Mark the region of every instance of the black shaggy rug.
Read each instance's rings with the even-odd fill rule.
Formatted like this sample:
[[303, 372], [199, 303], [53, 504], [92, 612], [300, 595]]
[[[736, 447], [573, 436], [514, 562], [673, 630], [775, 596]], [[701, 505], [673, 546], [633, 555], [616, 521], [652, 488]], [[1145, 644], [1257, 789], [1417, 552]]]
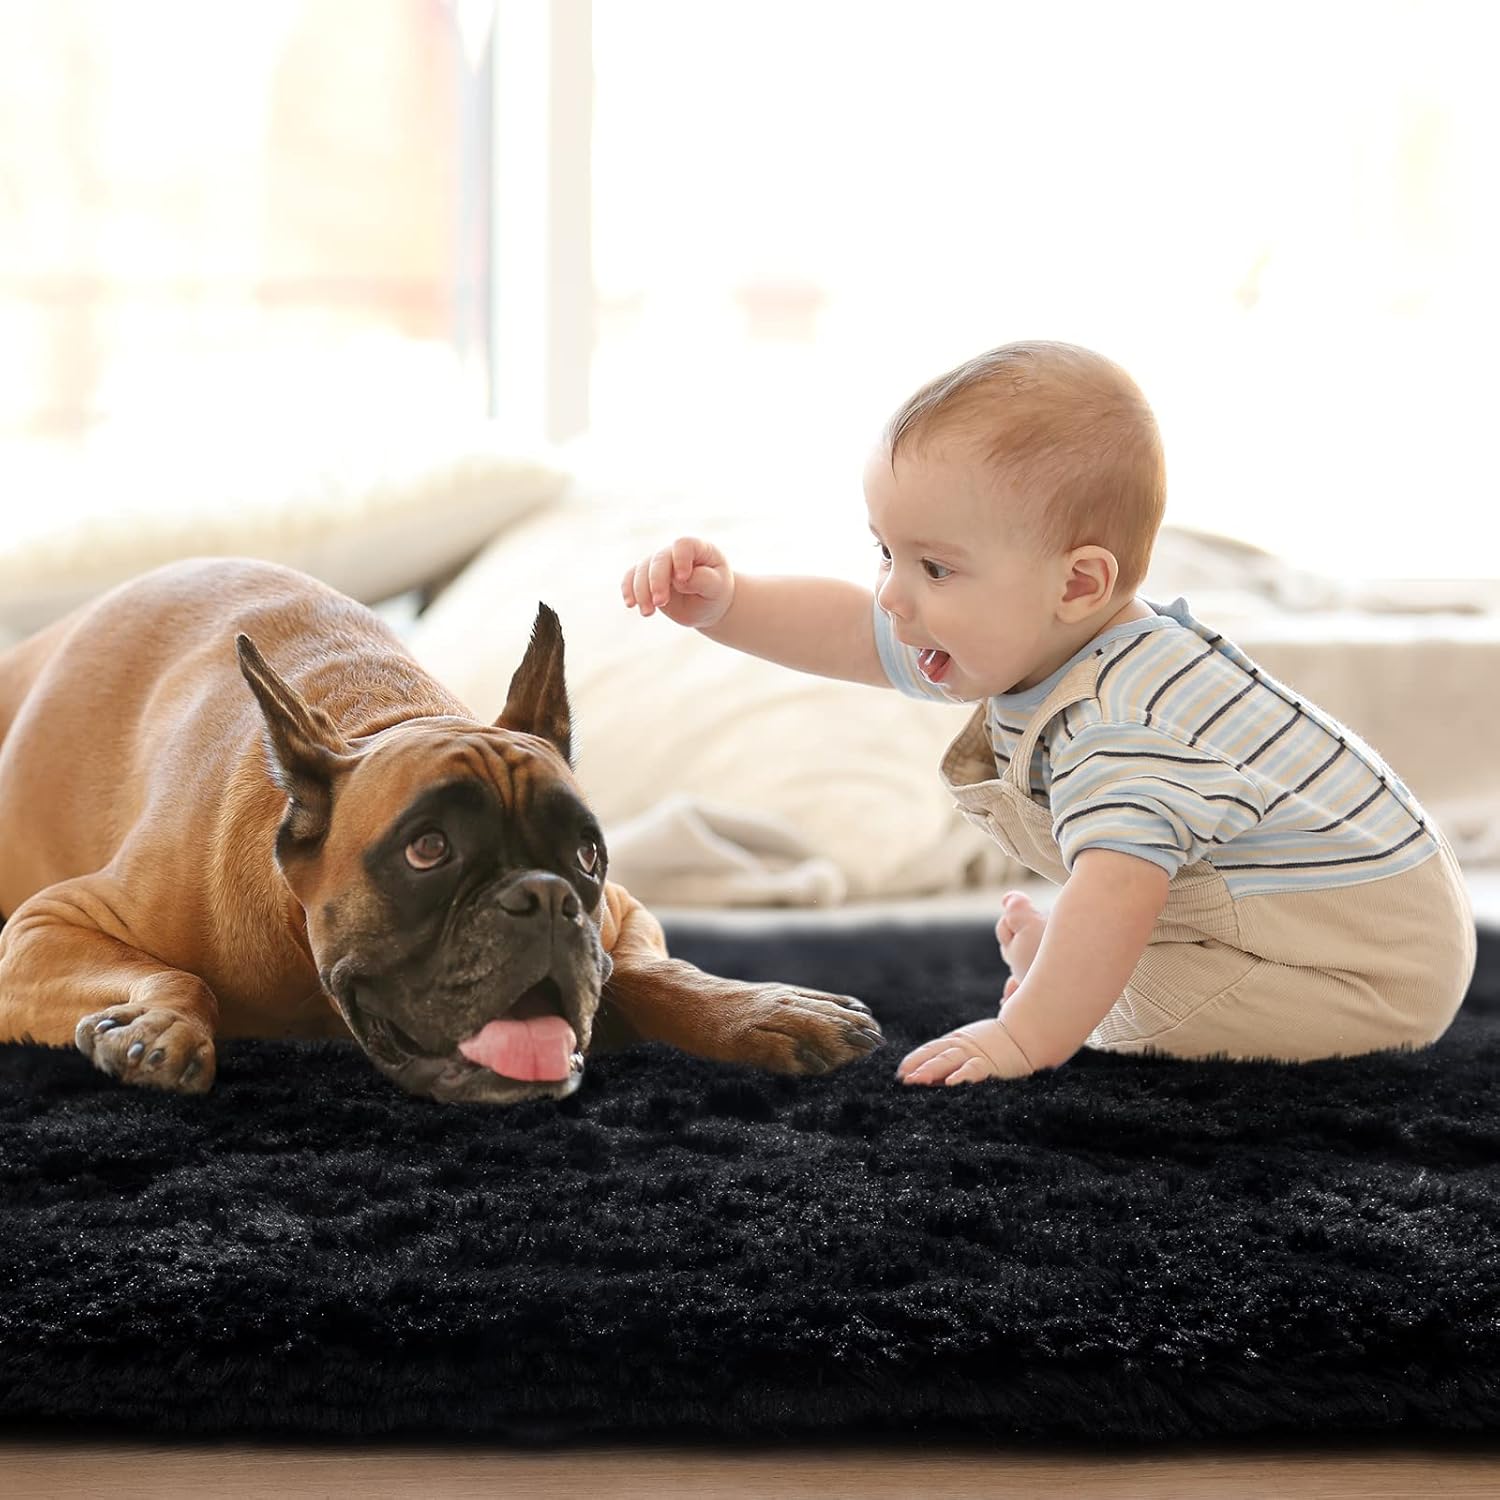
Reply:
[[1016, 1082], [933, 1089], [897, 1085], [894, 1065], [909, 1046], [994, 1009], [1004, 973], [990, 929], [966, 927], [748, 939], [672, 933], [676, 951], [724, 974], [791, 979], [863, 996], [886, 1027], [890, 1045], [844, 1072], [799, 1081], [698, 1061], [653, 1044], [593, 1062], [575, 1097], [505, 1109], [430, 1104], [401, 1095], [346, 1044], [228, 1043], [210, 1097], [180, 1098], [115, 1086], [70, 1050], [0, 1046], [0, 1419], [155, 1434], [460, 1435], [556, 1444], [580, 1438], [930, 1441], [940, 1437], [1084, 1443], [1369, 1432], [1500, 1430], [1500, 941], [1483, 934], [1476, 988], [1449, 1035], [1428, 1051], [1304, 1065], [1203, 1063], [1083, 1054], [1061, 1069]]

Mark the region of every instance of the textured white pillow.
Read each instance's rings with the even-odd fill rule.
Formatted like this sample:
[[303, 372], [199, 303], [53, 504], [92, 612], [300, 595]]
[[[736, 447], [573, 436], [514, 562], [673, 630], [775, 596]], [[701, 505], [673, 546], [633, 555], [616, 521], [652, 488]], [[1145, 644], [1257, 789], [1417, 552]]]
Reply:
[[[828, 859], [843, 873], [847, 900], [922, 894], [1025, 877], [1027, 872], [958, 815], [936, 772], [941, 752], [971, 712], [965, 707], [918, 701], [888, 690], [805, 675], [724, 647], [657, 615], [645, 620], [622, 605], [618, 584], [626, 566], [685, 527], [715, 539], [745, 571], [761, 570], [779, 554], [785, 571], [787, 528], [797, 525], [797, 570], [854, 576], [869, 560], [847, 515], [833, 515], [825, 528], [810, 515], [715, 513], [711, 504], [652, 504], [637, 496], [574, 492], [556, 507], [517, 524], [481, 554], [417, 622], [408, 642], [424, 665], [482, 718], [497, 716], [525, 646], [539, 599], [556, 609], [562, 622], [579, 779], [607, 832], [671, 799], [754, 814], [801, 837], [814, 871]], [[651, 902], [757, 904], [753, 880], [727, 893], [724, 880], [706, 878], [698, 901], [680, 878], [642, 866], [615, 866], [634, 894]]]
[[381, 422], [339, 434], [291, 428], [269, 431], [248, 422], [222, 431], [174, 434], [169, 443], [137, 435], [69, 458], [10, 470], [0, 507], [0, 637], [28, 634], [117, 582], [171, 560], [194, 555], [250, 555], [301, 569], [364, 602], [375, 602], [448, 575], [513, 520], [557, 499], [569, 476], [546, 455], [518, 452], [488, 423]]

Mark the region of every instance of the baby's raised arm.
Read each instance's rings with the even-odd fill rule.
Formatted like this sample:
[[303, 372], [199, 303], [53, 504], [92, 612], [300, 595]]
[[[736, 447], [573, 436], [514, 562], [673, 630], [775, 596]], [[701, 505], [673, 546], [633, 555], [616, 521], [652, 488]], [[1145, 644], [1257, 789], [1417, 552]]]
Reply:
[[620, 585], [625, 606], [639, 608], [643, 616], [659, 611], [677, 623], [694, 627], [715, 641], [807, 673], [883, 687], [892, 686], [879, 660], [873, 625], [874, 600], [870, 591], [845, 581], [810, 577], [756, 577], [735, 574], [719, 547], [696, 537], [682, 537], [628, 569]]

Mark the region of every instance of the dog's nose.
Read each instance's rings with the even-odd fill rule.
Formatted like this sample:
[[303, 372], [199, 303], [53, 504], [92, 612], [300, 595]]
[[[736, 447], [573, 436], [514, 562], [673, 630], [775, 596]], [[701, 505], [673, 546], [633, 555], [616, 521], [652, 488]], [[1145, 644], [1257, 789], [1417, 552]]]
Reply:
[[571, 885], [560, 877], [545, 872], [529, 874], [518, 879], [507, 888], [500, 899], [500, 906], [507, 914], [517, 917], [543, 916], [574, 921], [579, 919], [581, 909], [576, 893]]

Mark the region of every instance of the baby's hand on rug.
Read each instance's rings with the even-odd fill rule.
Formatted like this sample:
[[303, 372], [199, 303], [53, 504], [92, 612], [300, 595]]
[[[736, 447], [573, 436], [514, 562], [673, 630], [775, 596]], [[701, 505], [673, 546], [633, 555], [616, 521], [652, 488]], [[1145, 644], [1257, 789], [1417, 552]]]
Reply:
[[927, 1043], [907, 1054], [898, 1067], [897, 1078], [904, 1083], [949, 1085], [975, 1082], [990, 1078], [1015, 1078], [1027, 1076], [1034, 1070], [998, 1018], [968, 1024]]

